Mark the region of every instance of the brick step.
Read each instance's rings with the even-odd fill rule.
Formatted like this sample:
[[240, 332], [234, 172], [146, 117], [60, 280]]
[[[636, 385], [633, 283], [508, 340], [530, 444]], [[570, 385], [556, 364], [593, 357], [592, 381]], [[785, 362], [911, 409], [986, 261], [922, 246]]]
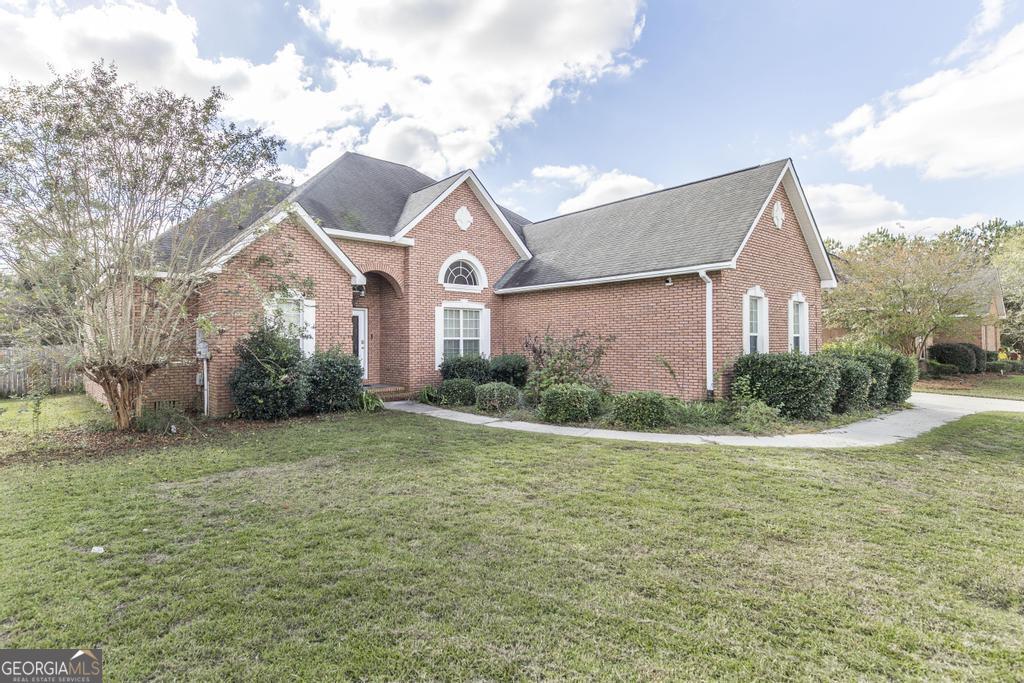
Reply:
[[378, 396], [385, 401], [403, 400], [411, 398], [413, 393], [407, 387], [395, 385], [363, 385], [366, 390]]

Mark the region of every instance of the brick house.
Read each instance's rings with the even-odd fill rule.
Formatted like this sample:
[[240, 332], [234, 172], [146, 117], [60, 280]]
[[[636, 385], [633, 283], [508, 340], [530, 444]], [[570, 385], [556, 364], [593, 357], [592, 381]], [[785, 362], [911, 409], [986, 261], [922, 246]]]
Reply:
[[580, 330], [615, 336], [601, 367], [617, 391], [648, 389], [697, 400], [722, 387], [722, 376], [734, 358], [749, 351], [815, 351], [821, 346], [821, 289], [835, 286], [835, 275], [790, 159], [782, 160], [533, 223], [496, 203], [471, 169], [437, 182], [407, 166], [348, 152], [299, 187], [257, 180], [221, 204], [233, 209], [212, 214], [204, 234], [210, 279], [190, 305], [191, 313], [210, 317], [216, 332], [197, 341], [210, 349], [206, 360], [196, 360], [196, 348], [182, 349], [181, 357], [146, 380], [144, 406], [166, 402], [200, 407], [212, 415], [226, 415], [233, 409], [226, 383], [236, 362], [233, 346], [268, 309], [303, 327], [303, 352], [339, 346], [360, 356], [366, 381], [399, 396], [439, 382], [438, 366], [446, 354], [521, 352], [524, 338], [548, 331], [558, 336]]

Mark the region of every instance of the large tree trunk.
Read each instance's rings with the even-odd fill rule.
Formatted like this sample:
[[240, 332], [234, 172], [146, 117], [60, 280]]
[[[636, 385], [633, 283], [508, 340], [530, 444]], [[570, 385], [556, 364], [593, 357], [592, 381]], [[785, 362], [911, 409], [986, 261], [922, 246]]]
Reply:
[[137, 415], [142, 392], [142, 383], [151, 370], [132, 368], [106, 368], [87, 370], [86, 374], [102, 388], [107, 399], [114, 421], [116, 430], [121, 431], [130, 429]]

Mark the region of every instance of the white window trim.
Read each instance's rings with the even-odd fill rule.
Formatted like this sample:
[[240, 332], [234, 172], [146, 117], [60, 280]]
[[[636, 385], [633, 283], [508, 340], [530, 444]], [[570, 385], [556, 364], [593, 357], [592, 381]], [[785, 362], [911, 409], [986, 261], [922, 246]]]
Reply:
[[435, 308], [435, 367], [439, 368], [443, 360], [444, 334], [444, 309], [474, 309], [480, 311], [480, 355], [486, 358], [490, 356], [491, 336], [491, 311], [481, 303], [462, 300], [460, 301], [445, 301]]
[[301, 305], [300, 309], [302, 333], [299, 339], [301, 351], [304, 357], [309, 357], [315, 352], [316, 300], [305, 298], [301, 293], [294, 290], [289, 291], [269, 297], [264, 303], [264, 312], [267, 317], [272, 317], [274, 313], [274, 304], [279, 301], [298, 301]]
[[[488, 281], [485, 269], [480, 261], [474, 256], [466, 251], [460, 251], [448, 257], [441, 267], [438, 273], [438, 283], [442, 285], [445, 291], [469, 293], [481, 293], [488, 285]], [[454, 263], [460, 260], [466, 261], [471, 264], [475, 270], [477, 275], [478, 285], [461, 285], [445, 283], [444, 278], [449, 267]]]
[[[754, 351], [767, 354], [769, 347], [768, 333], [769, 329], [768, 307], [768, 297], [760, 286], [754, 285], [744, 294], [742, 304], [742, 343], [743, 353], [748, 354]], [[749, 338], [750, 312], [750, 297], [759, 297], [758, 320], [759, 324], [758, 341], [758, 349], [750, 350]]]
[[793, 324], [793, 304], [799, 302], [802, 306], [802, 310], [803, 314], [800, 322], [800, 345], [799, 352], [805, 355], [809, 353], [809, 331], [808, 308], [805, 296], [800, 291], [791, 296], [787, 305], [788, 316], [787, 317], [787, 347], [790, 351], [797, 350], [792, 348]]

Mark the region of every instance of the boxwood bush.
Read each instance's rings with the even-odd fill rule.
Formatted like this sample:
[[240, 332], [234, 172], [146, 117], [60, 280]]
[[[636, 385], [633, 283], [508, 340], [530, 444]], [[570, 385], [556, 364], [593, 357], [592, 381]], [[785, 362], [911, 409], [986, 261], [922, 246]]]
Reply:
[[469, 355], [452, 357], [444, 359], [439, 369], [443, 380], [458, 379], [469, 379], [475, 384], [480, 384], [488, 381], [490, 377], [490, 364], [488, 359], [480, 356]]
[[514, 386], [505, 382], [491, 382], [476, 386], [476, 408], [490, 412], [507, 412], [517, 407], [520, 400], [520, 391]]
[[668, 423], [670, 406], [669, 401], [666, 397], [656, 392], [640, 391], [627, 393], [614, 398], [612, 417], [614, 421], [632, 429], [641, 430], [662, 428]]
[[973, 373], [977, 365], [977, 358], [973, 350], [963, 344], [949, 343], [931, 345], [928, 349], [928, 355], [930, 359], [938, 362], [955, 365], [961, 373]]
[[336, 347], [329, 350], [314, 353], [308, 362], [307, 380], [308, 384], [308, 406], [313, 412], [322, 413], [343, 410], [351, 410], [358, 406], [362, 390], [362, 368], [358, 357], [343, 352]]
[[928, 374], [937, 377], [947, 376], [960, 374], [959, 368], [955, 365], [951, 364], [943, 363], [933, 360], [927, 360]]
[[975, 357], [975, 373], [981, 373], [985, 372], [988, 360], [987, 357], [987, 352], [978, 345], [971, 343], [963, 344], [972, 351]]
[[840, 377], [839, 371], [829, 359], [795, 353], [775, 353], [771, 354], [750, 354], [739, 357], [734, 366], [735, 378], [747, 378], [752, 396], [772, 407], [778, 408], [781, 414], [787, 418], [810, 420], [821, 419], [829, 415], [837, 393]]
[[918, 368], [917, 361], [911, 357], [894, 351], [889, 354], [891, 371], [888, 384], [887, 395], [887, 401], [896, 405], [900, 405], [910, 398], [914, 382], [918, 379]]
[[495, 382], [503, 382], [521, 389], [526, 385], [529, 372], [529, 365], [525, 356], [521, 354], [502, 354], [493, 357], [490, 362], [490, 381]]
[[866, 365], [871, 372], [871, 383], [868, 402], [871, 407], [878, 408], [882, 407], [887, 403], [889, 382], [892, 371], [892, 360], [889, 351], [838, 346], [824, 350], [818, 355], [850, 358]]
[[465, 406], [474, 405], [476, 398], [476, 385], [473, 380], [466, 378], [455, 378], [442, 381], [440, 389], [440, 402], [442, 405], [457, 406]]
[[240, 360], [229, 380], [229, 391], [238, 413], [243, 418], [259, 420], [278, 420], [297, 413], [304, 407], [307, 391], [303, 359], [298, 340], [283, 334], [273, 325], [263, 324], [241, 339], [234, 349]]
[[558, 423], [573, 422], [586, 422], [591, 420], [600, 413], [601, 399], [601, 394], [595, 389], [587, 385], [576, 383], [552, 385], [541, 394], [539, 414], [542, 419], [548, 422]]
[[832, 406], [832, 412], [839, 414], [867, 409], [869, 402], [869, 398], [872, 381], [872, 375], [870, 367], [866, 364], [852, 357], [836, 355], [832, 357], [823, 356], [823, 361], [830, 360], [835, 366], [839, 373], [839, 382], [835, 399]]

